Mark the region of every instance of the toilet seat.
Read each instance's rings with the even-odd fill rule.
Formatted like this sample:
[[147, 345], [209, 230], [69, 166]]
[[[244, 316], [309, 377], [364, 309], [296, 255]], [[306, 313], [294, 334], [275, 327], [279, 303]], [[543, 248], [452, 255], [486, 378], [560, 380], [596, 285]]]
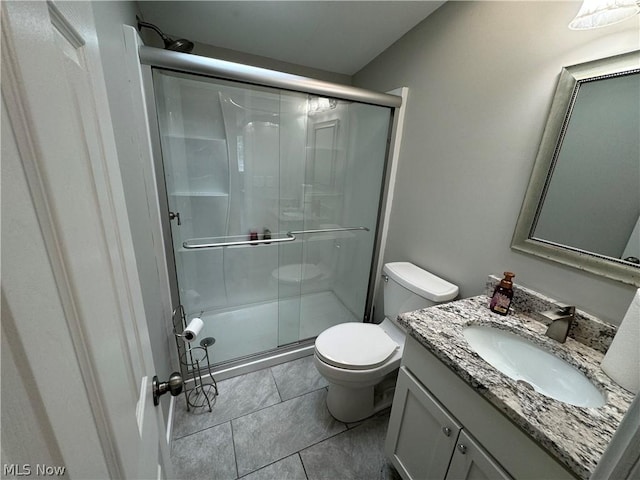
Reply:
[[324, 362], [335, 367], [353, 370], [362, 370], [375, 368], [383, 364], [396, 350], [399, 346], [379, 325], [367, 323], [350, 322], [334, 326], [324, 331], [316, 338], [315, 351], [318, 357]]

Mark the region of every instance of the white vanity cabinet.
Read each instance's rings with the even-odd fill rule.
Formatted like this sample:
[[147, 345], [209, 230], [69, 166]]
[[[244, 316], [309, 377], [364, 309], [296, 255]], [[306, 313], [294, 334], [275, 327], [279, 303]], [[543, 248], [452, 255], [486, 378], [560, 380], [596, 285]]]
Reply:
[[400, 367], [385, 446], [386, 453], [405, 479], [445, 478], [449, 464], [451, 455], [462, 427], [432, 396], [423, 386], [419, 384], [405, 368]]
[[462, 428], [460, 424], [411, 374], [403, 365], [399, 373], [386, 441], [385, 450], [397, 469], [406, 480], [440, 479], [457, 480], [462, 478], [471, 480], [485, 478], [498, 479], [502, 478], [507, 479], [511, 478]]
[[413, 337], [407, 337], [391, 413], [385, 446], [386, 453], [404, 480], [511, 479], [529, 479], [552, 478], [556, 480], [576, 478], [545, 450], [482, 397]]

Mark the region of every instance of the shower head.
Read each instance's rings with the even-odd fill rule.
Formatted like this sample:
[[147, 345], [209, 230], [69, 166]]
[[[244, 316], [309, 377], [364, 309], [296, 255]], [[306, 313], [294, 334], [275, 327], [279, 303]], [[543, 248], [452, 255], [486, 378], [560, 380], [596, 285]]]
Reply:
[[168, 50], [186, 53], [190, 53], [194, 47], [194, 43], [186, 39], [180, 39], [174, 40], [169, 37], [162, 32], [159, 28], [152, 24], [147, 22], [141, 21], [137, 16], [136, 18], [138, 23], [137, 27], [139, 32], [143, 28], [149, 28], [155, 31], [162, 39], [164, 43], [164, 48]]
[[181, 52], [185, 53], [189, 53], [193, 50], [194, 46], [193, 42], [186, 39], [179, 39], [171, 41], [168, 45], [165, 40], [165, 48], [169, 50]]

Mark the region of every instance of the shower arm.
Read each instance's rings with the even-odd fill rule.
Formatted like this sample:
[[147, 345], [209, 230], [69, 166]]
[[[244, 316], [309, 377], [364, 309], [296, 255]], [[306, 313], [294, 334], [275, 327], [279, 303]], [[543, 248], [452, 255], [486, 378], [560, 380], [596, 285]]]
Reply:
[[142, 27], [151, 29], [155, 31], [161, 38], [165, 44], [165, 45], [173, 41], [156, 26], [153, 24], [146, 22], [143, 21], [138, 18], [137, 17], [138, 29], [139, 31]]
[[[188, 250], [197, 249], [227, 247], [231, 246], [254, 245], [292, 242], [296, 240], [296, 235], [319, 233], [324, 233], [359, 230], [360, 231], [370, 231], [369, 227], [359, 226], [357, 227], [344, 227], [321, 229], [290, 231], [286, 233], [284, 238], [256, 240], [245, 240], [224, 242], [202, 243], [192, 243], [200, 239], [187, 240], [183, 243], [183, 247]], [[216, 237], [219, 238], [229, 238], [227, 237]]]
[[191, 53], [194, 47], [194, 43], [191, 41], [183, 38], [174, 40], [161, 31], [156, 25], [143, 21], [137, 16], [136, 16], [138, 32], [143, 28], [148, 28], [154, 30], [161, 38], [164, 44], [164, 49], [177, 52], [187, 53]]

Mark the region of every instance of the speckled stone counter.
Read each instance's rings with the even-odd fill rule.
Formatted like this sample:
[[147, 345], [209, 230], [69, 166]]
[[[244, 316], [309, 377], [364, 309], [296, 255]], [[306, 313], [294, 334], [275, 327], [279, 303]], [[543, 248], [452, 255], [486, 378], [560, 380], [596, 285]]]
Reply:
[[[409, 333], [476, 391], [510, 419], [579, 478], [588, 479], [635, 396], [614, 383], [599, 367], [616, 328], [579, 313], [575, 320], [584, 324], [576, 327], [580, 333], [578, 341], [571, 337], [563, 344], [544, 336], [547, 325], [531, 317], [531, 301], [539, 308], [548, 300], [543, 297], [532, 297], [520, 291], [520, 306], [528, 313], [516, 312], [503, 317], [488, 310], [488, 297], [483, 295], [399, 315], [399, 320]], [[469, 324], [485, 325], [517, 333], [548, 350], [583, 372], [606, 397], [606, 403], [603, 407], [591, 408], [573, 406], [540, 394], [506, 376], [487, 363], [469, 346], [461, 331]], [[593, 332], [593, 338], [584, 332]]]

